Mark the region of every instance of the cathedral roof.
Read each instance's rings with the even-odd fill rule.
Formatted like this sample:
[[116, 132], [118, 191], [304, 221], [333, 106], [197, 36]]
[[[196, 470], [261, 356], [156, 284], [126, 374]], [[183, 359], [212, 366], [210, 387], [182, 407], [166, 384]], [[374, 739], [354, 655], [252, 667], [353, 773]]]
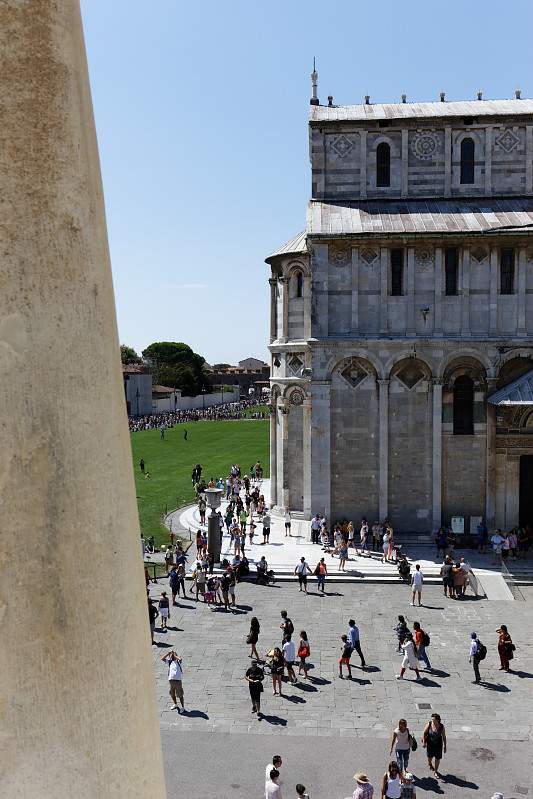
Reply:
[[329, 202], [313, 200], [308, 204], [307, 221], [307, 235], [333, 236], [361, 234], [374, 234], [378, 235], [420, 233], [426, 234], [439, 233], [479, 233], [488, 232], [533, 233], [533, 198], [515, 198], [507, 199], [467, 199], [388, 200], [363, 200], [351, 202]]
[[307, 253], [306, 242], [306, 232], [303, 231], [280, 247], [280, 248], [270, 255], [265, 259], [267, 262], [274, 257], [291, 254]]
[[503, 388], [497, 391], [487, 398], [487, 401], [493, 405], [533, 405], [533, 369]]
[[509, 99], [507, 100], [480, 100], [449, 102], [402, 103], [382, 104], [368, 104], [341, 106], [331, 106], [310, 105], [310, 122], [365, 121], [391, 120], [413, 118], [428, 118], [498, 116], [533, 115], [533, 99]]

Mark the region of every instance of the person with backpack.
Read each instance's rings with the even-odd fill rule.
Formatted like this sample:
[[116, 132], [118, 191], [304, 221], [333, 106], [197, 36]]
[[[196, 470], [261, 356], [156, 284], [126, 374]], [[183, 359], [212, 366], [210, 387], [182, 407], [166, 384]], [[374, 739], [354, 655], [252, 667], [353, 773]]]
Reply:
[[417, 656], [419, 661], [423, 661], [427, 670], [432, 672], [432, 668], [425, 648], [430, 645], [430, 638], [427, 632], [422, 629], [419, 622], [414, 622], [413, 624], [415, 644], [417, 651]]
[[294, 631], [294, 626], [292, 620], [288, 617], [286, 609], [281, 611], [282, 622], [279, 628], [283, 630], [282, 644], [289, 640], [292, 635]]
[[477, 637], [476, 632], [472, 632], [471, 635], [470, 651], [469, 662], [472, 663], [475, 677], [474, 684], [479, 684], [481, 680], [479, 668], [480, 662], [486, 657], [487, 651], [484, 645]]

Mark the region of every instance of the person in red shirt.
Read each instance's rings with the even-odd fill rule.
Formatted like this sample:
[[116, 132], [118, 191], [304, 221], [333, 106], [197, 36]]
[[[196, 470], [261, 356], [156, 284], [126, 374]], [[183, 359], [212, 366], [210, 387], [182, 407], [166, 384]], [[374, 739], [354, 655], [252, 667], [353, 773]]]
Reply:
[[417, 651], [417, 656], [419, 661], [423, 661], [427, 670], [431, 671], [432, 669], [426, 650], [428, 643], [429, 636], [423, 631], [419, 622], [414, 622], [413, 626], [415, 643]]

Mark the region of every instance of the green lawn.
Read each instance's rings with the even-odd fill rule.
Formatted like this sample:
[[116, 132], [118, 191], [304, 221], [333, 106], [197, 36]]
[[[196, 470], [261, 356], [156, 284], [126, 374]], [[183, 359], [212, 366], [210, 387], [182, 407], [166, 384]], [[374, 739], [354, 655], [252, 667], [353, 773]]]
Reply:
[[[269, 420], [199, 422], [179, 425], [165, 432], [165, 439], [161, 440], [157, 429], [131, 433], [132, 451], [141, 529], [146, 537], [154, 534], [157, 544], [168, 541], [168, 533], [161, 523], [161, 517], [166, 511], [193, 502], [194, 494], [190, 476], [194, 465], [199, 462], [203, 468], [202, 476], [208, 481], [212, 477], [226, 477], [232, 464], [237, 462], [244, 472], [259, 459], [263, 465], [265, 477], [269, 475]], [[140, 472], [139, 462], [144, 457], [146, 471], [151, 475], [147, 480]], [[188, 431], [188, 440], [184, 440], [184, 429]]]

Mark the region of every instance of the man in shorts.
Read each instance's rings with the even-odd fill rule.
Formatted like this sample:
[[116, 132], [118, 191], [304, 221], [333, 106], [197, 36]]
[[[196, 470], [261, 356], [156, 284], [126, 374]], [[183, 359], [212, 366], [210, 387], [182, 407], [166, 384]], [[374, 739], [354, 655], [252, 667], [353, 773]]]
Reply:
[[[182, 683], [183, 672], [182, 661], [173, 649], [163, 655], [161, 660], [167, 664], [168, 670], [169, 692], [172, 700], [174, 704], [172, 709], [176, 709], [180, 714], [185, 711], [184, 702], [184, 695]], [[181, 710], [178, 704], [178, 699], [181, 705]]]
[[263, 544], [267, 544], [269, 541], [270, 531], [271, 519], [270, 515], [267, 511], [263, 516], [262, 522], [263, 528]]
[[412, 576], [412, 598], [411, 605], [414, 606], [415, 602], [416, 594], [418, 594], [418, 605], [421, 606], [421, 595], [423, 580], [423, 574], [420, 569], [420, 564], [416, 564], [415, 571]]
[[296, 655], [295, 643], [291, 639], [290, 634], [286, 639], [282, 647], [283, 654], [285, 659], [285, 664], [287, 668], [287, 675], [290, 682], [296, 685], [297, 679], [293, 668]]
[[295, 568], [294, 574], [297, 575], [299, 582], [299, 590], [307, 593], [307, 574], [312, 572], [305, 560], [305, 557], [301, 557], [300, 562]]
[[351, 644], [348, 640], [347, 635], [343, 634], [341, 637], [342, 645], [341, 656], [338, 662], [339, 664], [339, 677], [343, 680], [343, 674], [342, 670], [343, 664], [347, 666], [349, 678], [352, 679], [350, 660], [353, 649]]

